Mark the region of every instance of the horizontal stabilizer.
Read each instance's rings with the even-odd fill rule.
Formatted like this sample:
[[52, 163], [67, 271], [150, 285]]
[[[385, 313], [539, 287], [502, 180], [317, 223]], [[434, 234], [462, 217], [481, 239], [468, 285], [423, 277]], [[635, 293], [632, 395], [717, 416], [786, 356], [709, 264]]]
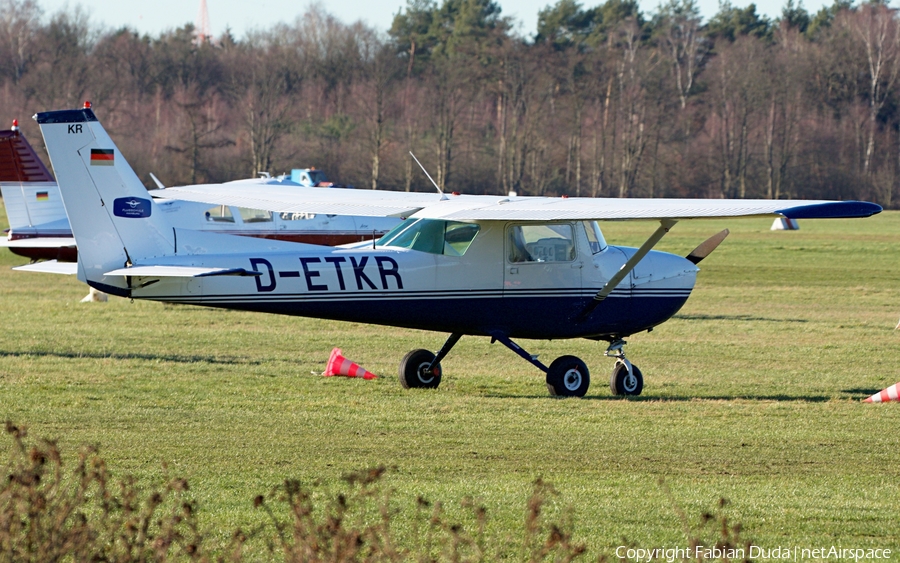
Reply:
[[29, 272], [48, 273], [66, 275], [73, 275], [77, 274], [77, 262], [59, 262], [56, 260], [50, 260], [48, 261], [43, 261], [12, 268], [12, 270]]
[[728, 235], [730, 231], [726, 229], [714, 235], [696, 247], [686, 258], [688, 260], [696, 265], [697, 264], [712, 253], [724, 240]]
[[146, 266], [136, 266], [109, 271], [103, 275], [108, 276], [154, 277], [173, 277], [177, 278], [190, 277], [231, 276], [261, 276], [260, 272], [253, 271], [242, 268], [219, 268], [184, 266], [150, 265]]
[[72, 237], [38, 237], [34, 238], [27, 238], [12, 240], [4, 239], [0, 239], [0, 247], [13, 248], [76, 248], [76, 240]]

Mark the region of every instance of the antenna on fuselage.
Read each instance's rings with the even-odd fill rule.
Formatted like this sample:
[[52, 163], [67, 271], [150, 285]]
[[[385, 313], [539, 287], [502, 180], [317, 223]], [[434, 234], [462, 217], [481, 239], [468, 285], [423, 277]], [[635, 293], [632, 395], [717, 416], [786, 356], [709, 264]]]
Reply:
[[151, 171], [150, 176], [153, 181], [159, 189], [165, 189], [166, 187]]
[[415, 156], [411, 150], [409, 153], [419, 166], [440, 194], [441, 196], [441, 200], [447, 200], [447, 197], [438, 185], [429, 174], [425, 168]]

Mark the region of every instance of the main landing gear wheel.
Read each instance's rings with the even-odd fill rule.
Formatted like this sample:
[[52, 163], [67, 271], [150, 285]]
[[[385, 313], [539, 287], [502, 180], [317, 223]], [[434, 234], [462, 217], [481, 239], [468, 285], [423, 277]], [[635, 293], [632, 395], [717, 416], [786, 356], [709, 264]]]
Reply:
[[407, 389], [414, 388], [436, 388], [440, 385], [442, 370], [439, 362], [432, 370], [428, 369], [432, 362], [435, 358], [435, 354], [425, 349], [418, 349], [410, 352], [404, 357], [399, 366], [399, 380], [403, 388]]
[[586, 393], [590, 384], [590, 377], [588, 369], [584, 362], [575, 356], [567, 355], [558, 358], [551, 363], [547, 372], [546, 381], [549, 392], [552, 396], [565, 397], [583, 397]]
[[[614, 395], [636, 396], [641, 394], [643, 386], [643, 379], [642, 374], [638, 367], [630, 363], [626, 364], [627, 360], [618, 360], [616, 363], [610, 379], [610, 389]], [[631, 373], [629, 373], [629, 364], [631, 368]]]

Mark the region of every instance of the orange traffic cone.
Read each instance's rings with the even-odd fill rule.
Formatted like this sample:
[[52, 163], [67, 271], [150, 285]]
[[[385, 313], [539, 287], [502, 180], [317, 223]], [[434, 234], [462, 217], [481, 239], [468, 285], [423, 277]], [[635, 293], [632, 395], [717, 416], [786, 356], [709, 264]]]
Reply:
[[336, 347], [332, 351], [323, 376], [330, 376], [339, 375], [351, 377], [361, 377], [366, 380], [371, 380], [377, 378], [377, 376], [361, 367], [357, 364], [343, 357], [342, 350]]
[[900, 401], [900, 381], [898, 383], [888, 387], [864, 400], [864, 402], [877, 403], [895, 401]]

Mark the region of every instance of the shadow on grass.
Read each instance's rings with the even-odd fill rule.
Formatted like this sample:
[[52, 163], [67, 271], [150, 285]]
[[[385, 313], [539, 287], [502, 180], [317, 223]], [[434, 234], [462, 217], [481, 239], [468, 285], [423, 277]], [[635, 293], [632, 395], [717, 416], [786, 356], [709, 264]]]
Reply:
[[777, 318], [762, 317], [743, 314], [737, 315], [716, 315], [694, 314], [688, 314], [684, 315], [674, 315], [672, 319], [701, 321], [706, 320], [721, 320], [744, 321], [754, 321], [788, 323], [806, 323], [810, 321], [805, 319]]
[[[658, 402], [662, 403], [671, 402], [712, 401], [727, 401], [738, 400], [819, 403], [831, 400], [832, 396], [803, 395], [799, 396], [781, 395], [756, 395], [688, 396], [682, 397], [674, 396], [629, 396], [597, 395], [595, 396], [585, 396], [580, 400], [597, 401]], [[540, 394], [530, 395], [497, 394], [484, 394], [485, 398], [522, 399], [541, 399], [564, 400], [566, 398], [558, 398]]]
[[123, 354], [111, 353], [92, 353], [57, 351], [6, 351], [0, 350], [0, 358], [7, 357], [51, 357], [71, 359], [104, 359], [127, 360], [161, 361], [175, 363], [199, 363], [233, 365], [261, 365], [263, 361], [241, 358], [221, 358], [210, 356], [193, 355], [189, 356], [175, 355], [127, 353]]
[[842, 390], [843, 393], [854, 395], [860, 395], [860, 398], [863, 399], [870, 397], [870, 396], [880, 392], [883, 389], [867, 388], [854, 388]]

